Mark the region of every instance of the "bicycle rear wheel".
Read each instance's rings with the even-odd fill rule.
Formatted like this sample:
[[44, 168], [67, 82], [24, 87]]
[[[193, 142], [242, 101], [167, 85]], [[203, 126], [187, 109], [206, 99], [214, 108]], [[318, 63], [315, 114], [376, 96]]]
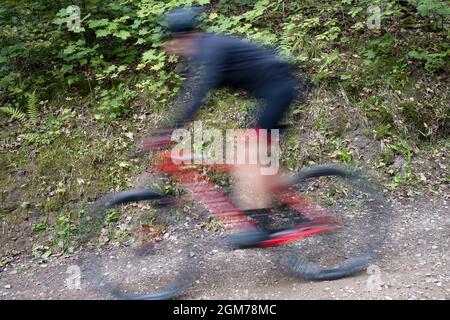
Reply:
[[389, 222], [389, 207], [387, 201], [377, 189], [374, 183], [358, 174], [337, 166], [323, 165], [306, 169], [290, 179], [287, 186], [301, 194], [297, 206], [303, 217], [313, 221], [331, 216], [338, 226], [335, 230], [317, 234], [288, 245], [286, 254], [281, 261], [284, 268], [290, 273], [302, 278], [312, 280], [332, 280], [347, 277], [365, 270], [380, 257], [387, 238]]
[[97, 290], [103, 293], [119, 299], [148, 300], [157, 300], [174, 298], [182, 294], [189, 285], [193, 277], [193, 270], [197, 257], [194, 253], [196, 249], [194, 241], [189, 235], [187, 218], [183, 213], [183, 208], [175, 204], [174, 199], [169, 198], [154, 190], [146, 189], [139, 189], [119, 193], [98, 201], [94, 207], [97, 216], [110, 216], [123, 217], [124, 223], [115, 227], [122, 228], [123, 238], [119, 247], [106, 246], [92, 260], [83, 262], [84, 273]]

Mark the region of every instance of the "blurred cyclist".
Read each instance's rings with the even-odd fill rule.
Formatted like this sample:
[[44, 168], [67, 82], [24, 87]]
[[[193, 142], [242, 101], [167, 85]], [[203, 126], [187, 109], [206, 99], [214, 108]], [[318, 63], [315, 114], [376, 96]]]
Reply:
[[[168, 54], [189, 57], [200, 69], [200, 83], [194, 90], [192, 102], [175, 118], [176, 126], [180, 126], [192, 120], [197, 111], [202, 105], [203, 100], [209, 91], [224, 87], [244, 90], [261, 101], [260, 112], [256, 122], [256, 129], [276, 129], [279, 121], [288, 110], [296, 95], [296, 80], [291, 73], [292, 66], [278, 58], [272, 51], [255, 45], [235, 37], [201, 32], [196, 30], [198, 14], [202, 11], [198, 8], [180, 8], [171, 11], [166, 16], [166, 21], [171, 32], [171, 39], [165, 43], [164, 48]], [[240, 199], [239, 207], [247, 213], [262, 211], [266, 208], [270, 208], [271, 203], [268, 191], [270, 185], [274, 180], [274, 176], [264, 176], [260, 174], [260, 165], [245, 164], [235, 166], [236, 189]], [[254, 246], [271, 236], [265, 231], [259, 230], [251, 232], [245, 232], [231, 236], [230, 242], [235, 246], [241, 248]], [[249, 146], [249, 153], [256, 153], [256, 146]]]

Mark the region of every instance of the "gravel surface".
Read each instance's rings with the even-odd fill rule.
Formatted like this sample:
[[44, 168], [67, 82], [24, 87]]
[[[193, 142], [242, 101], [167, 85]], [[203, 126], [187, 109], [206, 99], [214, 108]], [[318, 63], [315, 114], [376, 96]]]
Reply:
[[[449, 201], [442, 198], [425, 198], [412, 201], [394, 201], [394, 218], [392, 222], [391, 239], [382, 259], [363, 273], [350, 278], [332, 281], [318, 282], [305, 281], [285, 274], [278, 266], [275, 259], [281, 249], [226, 250], [222, 247], [209, 246], [193, 248], [187, 255], [192, 265], [201, 272], [181, 299], [389, 299], [450, 299], [450, 266], [449, 262], [450, 230], [450, 214]], [[71, 256], [50, 257], [49, 261], [41, 262], [24, 256], [9, 265], [0, 273], [0, 299], [106, 299], [112, 298], [97, 291], [82, 273], [79, 288], [68, 286], [68, 280], [73, 279], [80, 261], [89, 263], [96, 255], [91, 252], [79, 252]], [[111, 261], [123, 254], [124, 248], [111, 248], [105, 253]], [[142, 287], [146, 283], [142, 282], [135, 286]]]

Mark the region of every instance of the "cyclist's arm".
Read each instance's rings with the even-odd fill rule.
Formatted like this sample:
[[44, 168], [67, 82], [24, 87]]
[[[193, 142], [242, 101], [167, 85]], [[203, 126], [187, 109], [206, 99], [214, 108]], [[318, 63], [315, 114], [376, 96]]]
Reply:
[[201, 63], [200, 78], [200, 82], [197, 88], [194, 89], [193, 99], [191, 103], [182, 111], [181, 115], [177, 118], [176, 123], [179, 126], [192, 120], [198, 110], [203, 105], [203, 100], [208, 92], [218, 87], [222, 79], [224, 60], [223, 50], [221, 50], [211, 45], [204, 49], [199, 58], [199, 62]]

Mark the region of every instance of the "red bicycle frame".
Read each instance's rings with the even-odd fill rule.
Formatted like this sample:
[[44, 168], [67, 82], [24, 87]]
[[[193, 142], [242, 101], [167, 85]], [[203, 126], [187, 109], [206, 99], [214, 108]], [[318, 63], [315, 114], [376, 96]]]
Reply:
[[[241, 231], [258, 228], [252, 221], [248, 219], [247, 215], [232, 202], [223, 191], [213, 185], [207, 175], [197, 171], [198, 165], [189, 165], [191, 154], [184, 151], [182, 153], [182, 159], [178, 159], [174, 162], [171, 152], [168, 149], [157, 153], [155, 165], [149, 171], [154, 172], [158, 172], [170, 174], [174, 179], [178, 183], [185, 189], [191, 192], [195, 200], [202, 204], [213, 214], [224, 223], [226, 227]], [[285, 189], [281, 190], [273, 190], [272, 193], [275, 198], [303, 216], [311, 221], [282, 231], [273, 233], [269, 239], [258, 244], [259, 247], [268, 247], [277, 246], [301, 239], [316, 234], [333, 230], [338, 227], [334, 219], [329, 215], [325, 209], [316, 204], [308, 198], [291, 189]], [[201, 166], [208, 166], [228, 173], [234, 167], [231, 165], [221, 165], [216, 164], [210, 165], [201, 164]]]

